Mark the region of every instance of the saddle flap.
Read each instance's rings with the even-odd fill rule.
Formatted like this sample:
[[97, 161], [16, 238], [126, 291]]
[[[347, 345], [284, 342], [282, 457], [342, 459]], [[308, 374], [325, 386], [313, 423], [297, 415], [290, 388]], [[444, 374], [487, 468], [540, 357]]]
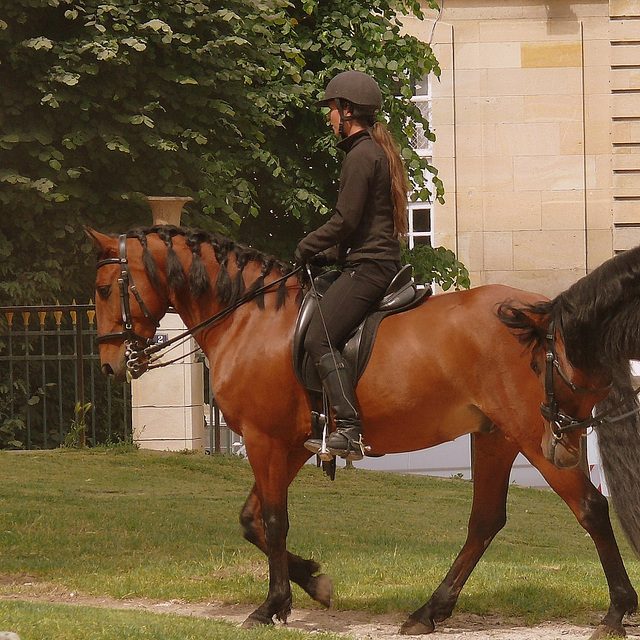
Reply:
[[[299, 381], [306, 387], [306, 381], [304, 380], [307, 376], [301, 375], [301, 371], [316, 369], [313, 365], [310, 366], [305, 364], [306, 359], [303, 345], [304, 341], [304, 337], [312, 316], [317, 307], [317, 301], [315, 296], [311, 290], [306, 292], [301, 304], [294, 331], [294, 335], [292, 357], [295, 373]], [[317, 295], [321, 298], [327, 290], [340, 275], [342, 271], [336, 270], [326, 271], [314, 278], [314, 287]], [[320, 391], [322, 388], [318, 378], [318, 383], [311, 386], [311, 390], [315, 390]]]

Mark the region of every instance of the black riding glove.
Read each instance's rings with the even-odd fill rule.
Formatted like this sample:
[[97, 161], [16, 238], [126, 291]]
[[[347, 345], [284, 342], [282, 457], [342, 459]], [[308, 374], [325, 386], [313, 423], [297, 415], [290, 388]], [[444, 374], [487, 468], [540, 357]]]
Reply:
[[296, 266], [302, 266], [308, 262], [308, 256], [305, 256], [304, 252], [297, 246], [294, 252], [294, 262]]

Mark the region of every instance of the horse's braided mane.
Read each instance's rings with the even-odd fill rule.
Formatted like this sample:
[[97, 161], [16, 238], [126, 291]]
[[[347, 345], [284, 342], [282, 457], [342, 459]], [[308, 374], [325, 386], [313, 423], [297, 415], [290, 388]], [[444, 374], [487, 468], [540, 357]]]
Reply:
[[[167, 248], [166, 264], [165, 269], [168, 286], [176, 290], [188, 284], [194, 298], [202, 297], [210, 288], [222, 304], [234, 304], [247, 292], [252, 293], [264, 285], [266, 276], [275, 269], [285, 275], [292, 270], [289, 265], [263, 253], [254, 248], [237, 243], [223, 235], [202, 230], [170, 225], [157, 225], [152, 227], [136, 228], [127, 232], [127, 237], [138, 239], [143, 249], [143, 265], [150, 280], [155, 287], [159, 286], [158, 266], [151, 252], [148, 248], [147, 235], [156, 233]], [[188, 283], [180, 260], [173, 246], [173, 239], [177, 236], [183, 236], [186, 244], [193, 256], [188, 276]], [[216, 282], [212, 285], [201, 253], [203, 244], [208, 244], [212, 247], [219, 266]], [[246, 289], [243, 274], [244, 269], [249, 262], [258, 262], [261, 266], [261, 275]], [[286, 281], [279, 285], [276, 298], [276, 308], [279, 309], [285, 302], [287, 294]], [[234, 256], [237, 267], [237, 271], [232, 281], [227, 268], [230, 254]], [[264, 308], [264, 293], [255, 298], [259, 308]]]
[[640, 246], [621, 253], [605, 262], [552, 300], [524, 306], [516, 301], [505, 301], [497, 310], [498, 318], [516, 333], [523, 344], [536, 347], [541, 345], [547, 330], [533, 321], [532, 316], [545, 317], [554, 320], [562, 335], [569, 360], [577, 367], [587, 372], [616, 368], [623, 360], [636, 359], [640, 356]]

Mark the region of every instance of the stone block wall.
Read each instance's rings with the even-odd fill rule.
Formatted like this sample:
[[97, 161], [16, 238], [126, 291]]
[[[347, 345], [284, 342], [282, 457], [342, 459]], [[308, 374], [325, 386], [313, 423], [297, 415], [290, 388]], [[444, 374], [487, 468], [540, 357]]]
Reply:
[[405, 20], [406, 30], [431, 43], [443, 69], [441, 81], [433, 81], [432, 125], [436, 135], [433, 160], [445, 184], [446, 205], [436, 205], [433, 219], [437, 243], [453, 248], [471, 271], [473, 285], [499, 282], [554, 295], [613, 255], [613, 251], [640, 243], [640, 114], [640, 0], [604, 0], [589, 2], [500, 1], [446, 0], [440, 17], [431, 11], [429, 21]]
[[610, 16], [612, 127], [611, 131], [613, 184], [612, 189], [614, 236], [614, 250], [624, 250], [640, 244], [640, 0], [610, 0]]

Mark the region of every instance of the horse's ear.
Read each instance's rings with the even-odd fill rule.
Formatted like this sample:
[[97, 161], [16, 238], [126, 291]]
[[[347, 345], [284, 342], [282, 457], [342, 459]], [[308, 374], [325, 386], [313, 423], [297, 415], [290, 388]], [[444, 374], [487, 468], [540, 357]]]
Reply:
[[108, 242], [109, 236], [96, 231], [84, 225], [84, 230], [86, 234], [92, 241], [94, 245], [100, 254], [106, 251], [108, 246]]
[[549, 314], [542, 311], [540, 305], [543, 303], [533, 304], [523, 304], [517, 301], [508, 300], [500, 304], [497, 310], [497, 315], [500, 321], [511, 330], [512, 333], [516, 336], [520, 343], [527, 345], [540, 344], [545, 337], [549, 321]]
[[546, 331], [549, 325], [550, 318], [549, 314], [542, 314], [527, 310], [524, 312], [532, 326], [536, 327], [540, 330]]

